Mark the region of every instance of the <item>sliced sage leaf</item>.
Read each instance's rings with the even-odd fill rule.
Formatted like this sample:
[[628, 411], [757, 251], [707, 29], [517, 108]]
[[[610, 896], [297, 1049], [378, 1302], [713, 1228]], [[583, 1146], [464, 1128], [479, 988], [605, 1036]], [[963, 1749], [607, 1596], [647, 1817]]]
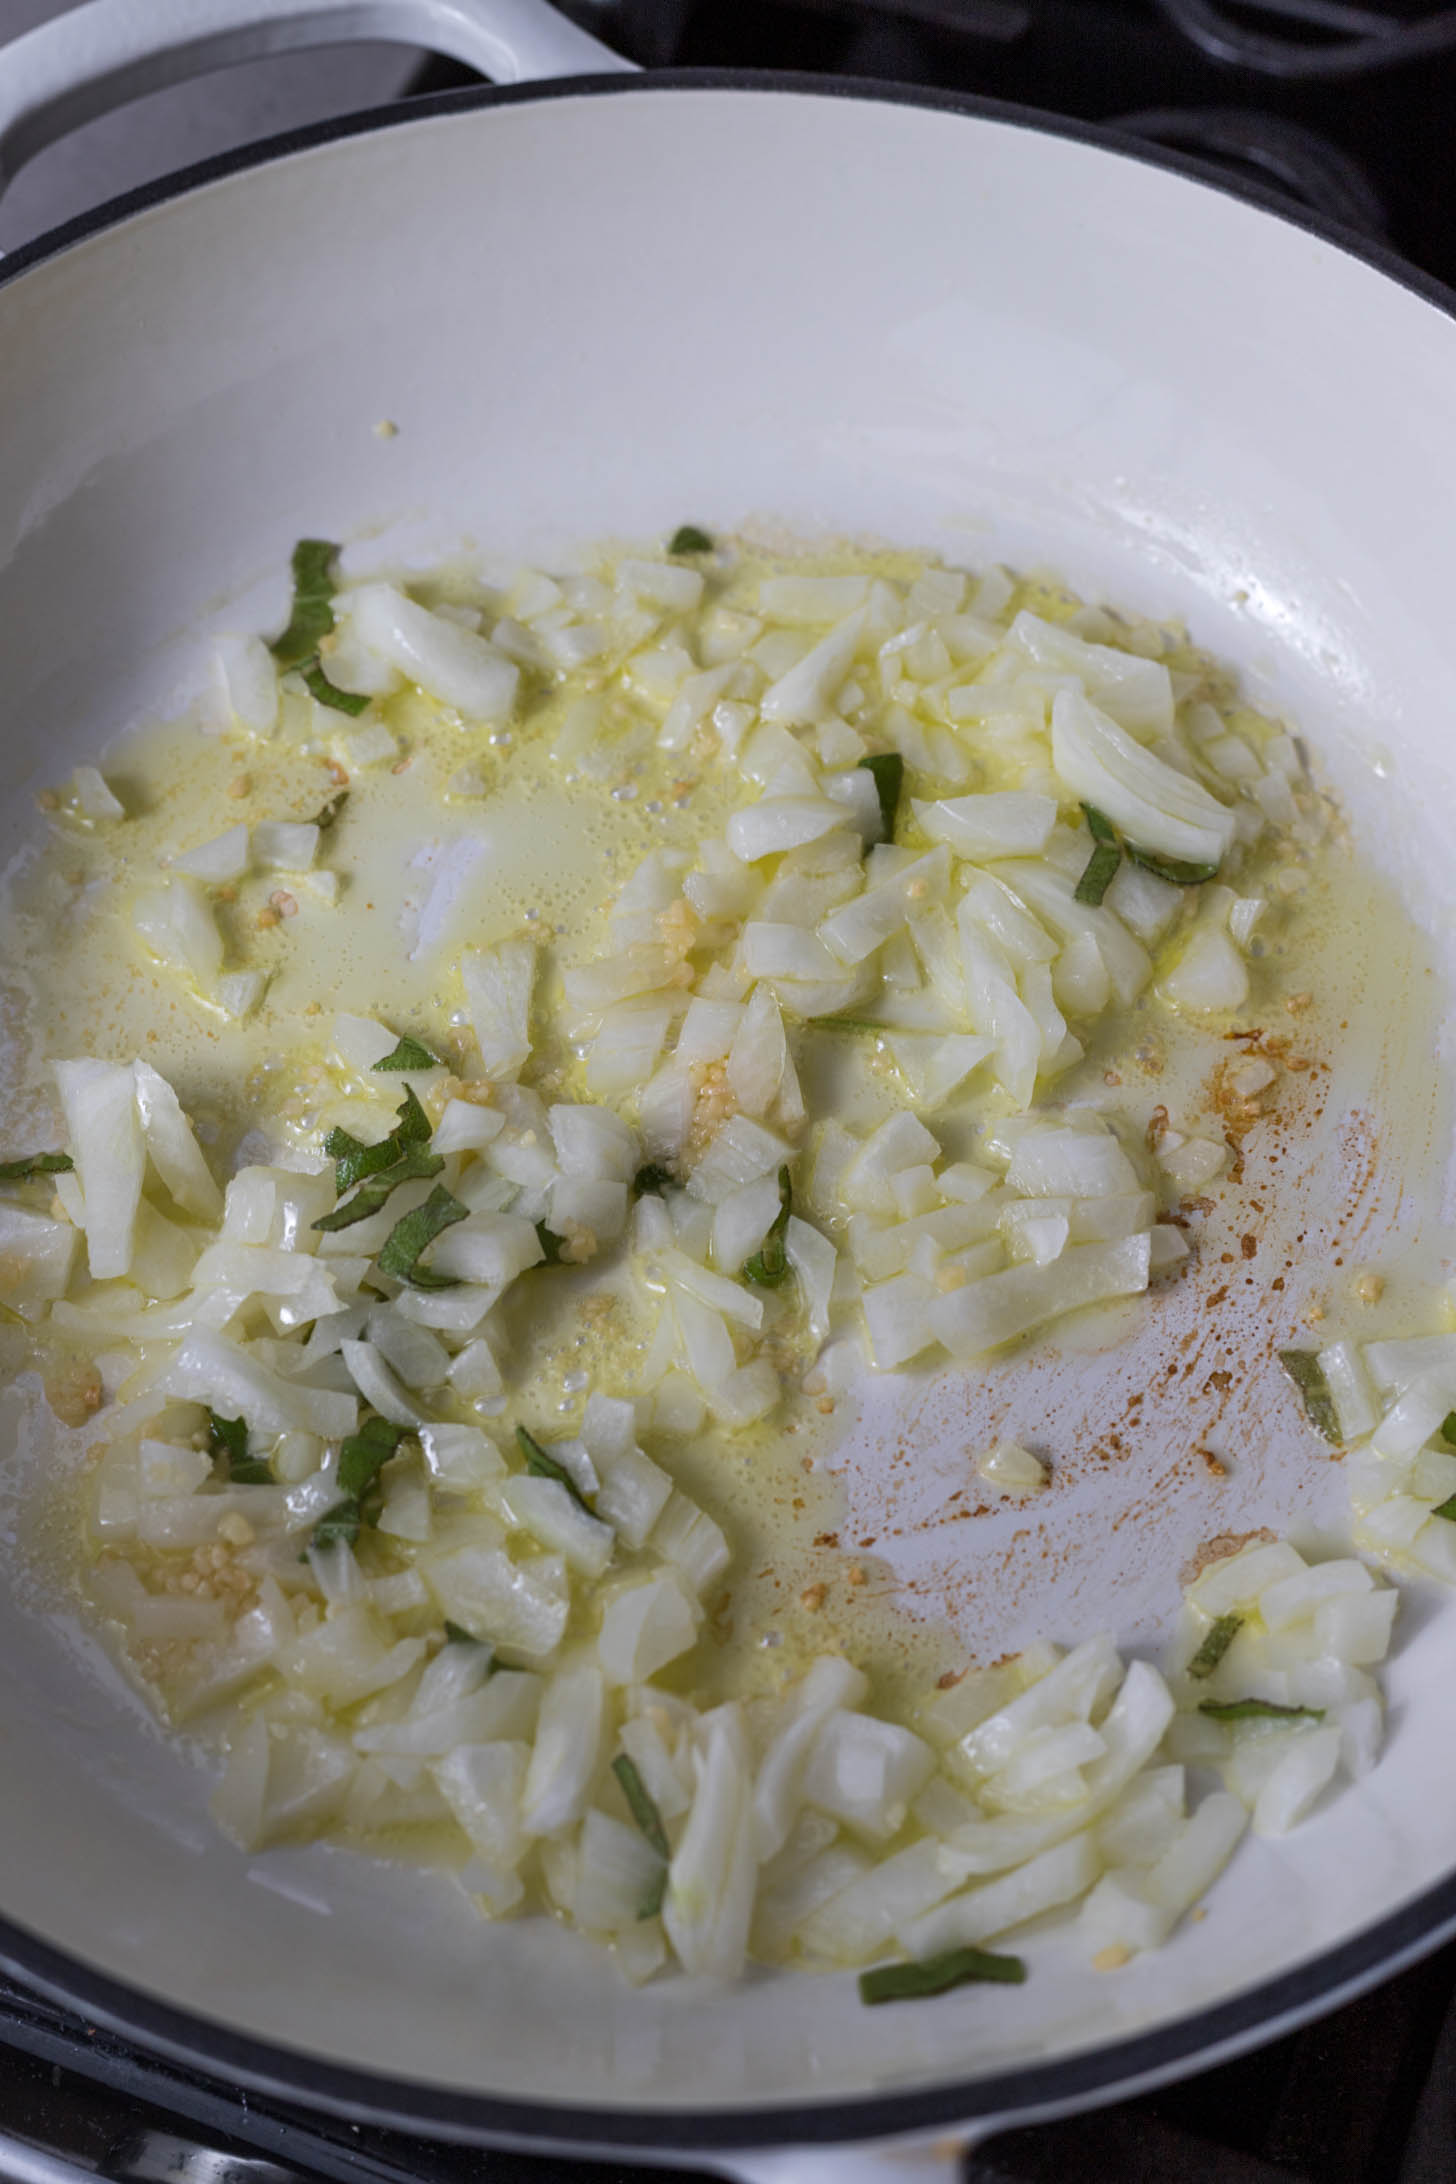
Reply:
[[1278, 1351], [1279, 1362], [1299, 1390], [1310, 1423], [1320, 1435], [1333, 1445], [1341, 1445], [1343, 1440], [1332, 1396], [1316, 1351], [1290, 1348]]
[[515, 1430], [516, 1443], [530, 1474], [550, 1479], [563, 1486], [582, 1510], [590, 1514], [590, 1506], [569, 1471], [523, 1426], [518, 1425]]
[[1026, 1963], [1020, 1958], [969, 1947], [948, 1951], [920, 1962], [881, 1965], [859, 1975], [860, 2000], [867, 2005], [934, 1997], [964, 1984], [985, 1982], [1019, 1984], [1026, 1979]]
[[342, 1441], [337, 1475], [341, 1491], [358, 1503], [377, 1478], [385, 1463], [391, 1459], [410, 1429], [374, 1414], [359, 1431]]
[[367, 694], [346, 691], [332, 682], [322, 667], [316, 661], [301, 672], [306, 687], [317, 702], [331, 709], [352, 717], [360, 715], [372, 701]]
[[62, 1151], [45, 1151], [0, 1164], [0, 1182], [25, 1181], [48, 1175], [74, 1171], [73, 1157]]
[[1243, 1617], [1235, 1612], [1219, 1616], [1211, 1626], [1188, 1664], [1187, 1672], [1193, 1679], [1202, 1680], [1210, 1676], [1218, 1666], [1244, 1621]]
[[539, 1221], [534, 1224], [537, 1237], [544, 1255], [544, 1263], [551, 1265], [562, 1263], [566, 1239], [555, 1232], [543, 1221]]
[[876, 790], [880, 809], [881, 827], [880, 840], [887, 843], [893, 840], [904, 775], [904, 759], [898, 751], [868, 755], [858, 761], [859, 767], [871, 774]]
[[230, 1484], [273, 1484], [271, 1466], [263, 1459], [251, 1457], [248, 1452], [248, 1431], [244, 1418], [226, 1419], [209, 1410], [208, 1437], [209, 1452], [222, 1466]]
[[436, 1185], [427, 1199], [396, 1223], [376, 1259], [380, 1271], [387, 1276], [421, 1289], [440, 1289], [457, 1285], [455, 1277], [436, 1273], [419, 1263], [424, 1251], [445, 1229], [467, 1218], [469, 1209], [442, 1186]]
[[[310, 1537], [310, 1547], [317, 1549], [324, 1549], [342, 1542], [352, 1547], [357, 1544], [361, 1520], [358, 1502], [353, 1497], [345, 1497], [335, 1504], [317, 1521]], [[299, 1559], [307, 1560], [306, 1549]]]
[[390, 1052], [371, 1066], [371, 1072], [408, 1071], [421, 1071], [441, 1066], [439, 1059], [419, 1041], [408, 1035], [403, 1035]]
[[1200, 1702], [1199, 1711], [1213, 1720], [1230, 1723], [1255, 1719], [1289, 1720], [1296, 1719], [1324, 1720], [1324, 1708], [1285, 1705], [1254, 1698], [1222, 1702], [1210, 1700]]
[[327, 831], [336, 823], [349, 799], [349, 790], [341, 789], [338, 793], [324, 804], [315, 814], [311, 823], [321, 831]]
[[779, 1170], [778, 1183], [780, 1198], [780, 1210], [756, 1253], [746, 1261], [742, 1269], [743, 1278], [757, 1286], [772, 1288], [780, 1286], [789, 1272], [785, 1240], [792, 1204], [790, 1170], [785, 1166]]
[[670, 555], [686, 555], [710, 552], [713, 548], [713, 541], [710, 535], [699, 527], [690, 523], [680, 525], [671, 537], [667, 549]]
[[312, 1225], [316, 1231], [337, 1232], [368, 1218], [382, 1209], [395, 1189], [406, 1180], [427, 1178], [439, 1173], [445, 1165], [444, 1158], [419, 1145], [411, 1145], [388, 1167], [362, 1183], [353, 1195], [327, 1215], [319, 1218]]
[[1092, 906], [1100, 906], [1108, 889], [1120, 868], [1122, 852], [1114, 845], [1099, 843], [1095, 848], [1074, 889], [1074, 901]]
[[1217, 863], [1197, 863], [1171, 859], [1142, 850], [1129, 843], [1124, 843], [1124, 850], [1129, 861], [1170, 884], [1181, 887], [1197, 886], [1216, 877], [1219, 867]]
[[669, 1169], [657, 1163], [648, 1163], [638, 1169], [631, 1183], [631, 1194], [634, 1199], [650, 1194], [660, 1195], [665, 1189], [674, 1185], [677, 1180]]
[[648, 1791], [634, 1762], [624, 1751], [611, 1762], [611, 1770], [619, 1783], [635, 1824], [653, 1849], [665, 1862], [671, 1859], [671, 1848], [658, 1807]]
[[289, 623], [280, 636], [271, 642], [270, 648], [282, 669], [297, 668], [316, 658], [321, 640], [334, 630], [334, 566], [339, 549], [335, 543], [315, 539], [302, 539], [296, 543], [292, 556], [293, 601]]

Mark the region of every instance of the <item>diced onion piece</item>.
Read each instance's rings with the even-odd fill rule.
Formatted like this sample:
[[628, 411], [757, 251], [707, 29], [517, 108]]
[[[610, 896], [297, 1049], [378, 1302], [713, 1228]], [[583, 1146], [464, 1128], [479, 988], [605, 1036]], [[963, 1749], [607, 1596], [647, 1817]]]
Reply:
[[1016, 790], [963, 796], [934, 802], [914, 801], [912, 807], [917, 824], [933, 840], [947, 843], [958, 855], [979, 863], [993, 858], [1040, 854], [1058, 815], [1054, 798]]
[[91, 1276], [98, 1281], [126, 1274], [131, 1263], [145, 1162], [145, 1147], [132, 1068], [124, 1064], [85, 1059], [55, 1063], [55, 1072], [77, 1174], [85, 1203], [84, 1222]]
[[214, 1221], [221, 1211], [221, 1196], [173, 1088], [151, 1065], [139, 1060], [132, 1064], [136, 1103], [149, 1160], [179, 1207], [201, 1219]]
[[313, 823], [264, 820], [254, 825], [252, 832], [252, 853], [254, 862], [264, 871], [277, 870], [293, 873], [306, 873], [315, 863], [321, 830]]
[[763, 720], [790, 726], [803, 723], [814, 724], [825, 718], [853, 663], [865, 624], [867, 609], [860, 608], [851, 613], [771, 685], [759, 702]]
[[597, 1767], [605, 1725], [605, 1688], [599, 1671], [591, 1666], [558, 1673], [548, 1684], [542, 1698], [536, 1733], [522, 1795], [522, 1826], [532, 1836], [556, 1836], [581, 1817]]
[[1057, 774], [1073, 794], [1096, 807], [1138, 847], [1179, 861], [1219, 864], [1233, 842], [1235, 822], [1231, 811], [1193, 779], [1180, 773], [1144, 747], [1075, 688], [1063, 686], [1054, 697], [1052, 713], [1052, 753]]
[[487, 1077], [502, 1078], [514, 1075], [531, 1055], [530, 1008], [536, 973], [537, 952], [534, 944], [523, 940], [507, 940], [490, 949], [465, 951], [460, 967], [467, 1007]]
[[520, 669], [480, 635], [424, 608], [390, 584], [380, 582], [359, 587], [346, 595], [345, 605], [354, 638], [362, 648], [388, 661], [432, 696], [472, 719], [495, 723], [507, 718], [515, 705]]
[[221, 968], [224, 947], [202, 884], [189, 876], [174, 872], [154, 887], [145, 890], [135, 899], [132, 915], [134, 925], [148, 947], [160, 959], [190, 975], [204, 993], [211, 993]]
[[1227, 1013], [1241, 1008], [1249, 995], [1249, 979], [1243, 959], [1225, 931], [1209, 921], [1197, 924], [1172, 969], [1159, 982], [1158, 993], [1176, 1008], [1206, 1013]]
[[214, 657], [215, 682], [226, 725], [233, 720], [248, 733], [262, 737], [272, 736], [278, 724], [279, 696], [277, 668], [266, 644], [258, 636], [225, 636], [218, 641]]
[[811, 796], [768, 797], [734, 811], [725, 829], [728, 845], [740, 860], [747, 864], [812, 842], [847, 822], [846, 807], [834, 799]]
[[701, 1610], [672, 1571], [616, 1594], [605, 1609], [597, 1642], [597, 1658], [608, 1681], [618, 1685], [644, 1683], [695, 1643]]
[[611, 1527], [582, 1509], [566, 1486], [554, 1479], [523, 1475], [511, 1479], [500, 1489], [500, 1501], [515, 1521], [546, 1546], [559, 1552], [570, 1567], [589, 1577], [599, 1577], [610, 1562], [615, 1544]]
[[1013, 1267], [936, 1297], [929, 1307], [930, 1333], [956, 1357], [973, 1357], [1025, 1334], [1050, 1319], [1094, 1303], [1140, 1294], [1148, 1287], [1149, 1243], [1146, 1233], [1109, 1243], [1070, 1246], [1050, 1265]]
[[223, 885], [244, 878], [250, 867], [249, 829], [241, 823], [173, 860], [174, 869], [185, 872], [211, 885]]
[[901, 1928], [900, 1939], [915, 1958], [924, 1958], [949, 1949], [977, 1945], [1051, 1909], [1070, 1903], [1086, 1893], [1097, 1879], [1101, 1864], [1092, 1834], [1083, 1832], [1039, 1854], [1001, 1877], [966, 1891]]
[[486, 1639], [533, 1662], [547, 1660], [561, 1642], [570, 1606], [564, 1563], [559, 1556], [541, 1555], [517, 1564], [502, 1550], [486, 1546], [466, 1546], [438, 1556], [422, 1557], [419, 1564], [431, 1592], [445, 1615], [476, 1637]]
[[836, 1711], [826, 1718], [806, 1762], [802, 1787], [805, 1801], [873, 1840], [888, 1841], [903, 1824], [910, 1805], [933, 1771], [936, 1757], [930, 1747], [908, 1730], [863, 1714]]
[[727, 1980], [742, 1972], [758, 1875], [754, 1853], [751, 1760], [741, 1709], [735, 1704], [720, 1707], [702, 1720], [704, 1747], [696, 1758], [697, 1780], [693, 1801], [670, 1866], [662, 1923], [685, 1970]]
[[1021, 1498], [1044, 1491], [1050, 1481], [1047, 1466], [1030, 1451], [1013, 1441], [999, 1441], [976, 1458], [976, 1469], [979, 1476], [1000, 1493], [1015, 1498]]

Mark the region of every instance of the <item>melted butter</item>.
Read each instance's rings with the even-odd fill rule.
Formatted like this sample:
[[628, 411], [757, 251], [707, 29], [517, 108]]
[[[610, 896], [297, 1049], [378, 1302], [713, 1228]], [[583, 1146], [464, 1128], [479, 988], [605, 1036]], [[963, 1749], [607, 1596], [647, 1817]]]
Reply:
[[[548, 944], [550, 972], [602, 951], [607, 905], [648, 849], [716, 836], [740, 796], [735, 778], [655, 747], [655, 715], [614, 697], [587, 764], [563, 764], [551, 754], [586, 679], [528, 703], [507, 737], [467, 732], [413, 692], [376, 709], [401, 746], [393, 763], [349, 770], [348, 801], [319, 854], [341, 881], [334, 908], [286, 875], [250, 876], [219, 909], [229, 968], [261, 968], [269, 978], [262, 1006], [246, 1024], [226, 1023], [151, 959], [130, 926], [130, 900], [170, 859], [244, 821], [311, 818], [336, 791], [350, 727], [293, 700], [276, 741], [203, 736], [188, 722], [158, 726], [128, 740], [107, 771], [129, 814], [125, 823], [88, 831], [61, 819], [12, 872], [4, 924], [8, 1085], [18, 1141], [54, 1130], [49, 1056], [145, 1057], [174, 1083], [213, 1150], [224, 1157], [251, 1126], [311, 1125], [328, 1024], [336, 1010], [379, 1016], [455, 1061], [463, 1054], [454, 963], [462, 946], [526, 932]], [[870, 1468], [868, 1494], [842, 1477], [856, 1406], [829, 1413], [795, 1389], [773, 1421], [742, 1433], [648, 1438], [649, 1451], [726, 1529], [734, 1563], [709, 1607], [709, 1635], [676, 1679], [705, 1701], [773, 1689], [831, 1647], [868, 1669], [879, 1703], [902, 1712], [946, 1670], [1005, 1651], [1018, 1617], [988, 1612], [983, 1587], [972, 1627], [947, 1580], [929, 1594], [907, 1583], [882, 1514], [893, 1502], [886, 1452]], [[1376, 880], [1340, 851], [1307, 859], [1302, 894], [1275, 900], [1243, 1027], [1271, 1023], [1336, 1081], [1344, 1104], [1378, 1109], [1384, 1171], [1415, 1192], [1440, 1135], [1431, 1014], [1408, 1001], [1433, 989], [1417, 935]], [[501, 1310], [513, 1376], [540, 1431], [571, 1431], [585, 1383], [629, 1393], [649, 1332], [629, 1282], [564, 1276], [519, 1286]], [[1055, 1088], [1056, 1101], [1106, 1093], [1141, 1121], [1165, 1104], [1182, 1129], [1219, 1128], [1209, 1086], [1232, 1050], [1219, 1032], [1176, 1021], [1148, 997], [1100, 1027], [1084, 1064]], [[870, 1041], [808, 1027], [794, 1034], [795, 1055], [810, 1108], [867, 1129], [905, 1100], [899, 1075]], [[1317, 1340], [1437, 1323], [1428, 1285], [1442, 1269], [1442, 1242], [1428, 1225], [1386, 1272], [1386, 1299], [1378, 1316], [1333, 1277], [1306, 1301], [1328, 1315]], [[793, 562], [804, 573], [919, 574], [914, 557], [842, 551]], [[531, 1077], [549, 1098], [580, 1091], [578, 1061], [561, 1040], [543, 1044]], [[1137, 1316], [1132, 1305], [1067, 1324], [1056, 1337], [1062, 1351], [1103, 1346]], [[769, 561], [744, 554], [714, 602], [747, 611]], [[935, 1117], [949, 1158], [972, 1150], [976, 1118], [969, 1110]], [[1079, 603], [1048, 581], [1024, 585], [1017, 601], [1061, 619]], [[1209, 1236], [1243, 1213], [1245, 1181], [1215, 1185]], [[1276, 877], [1272, 857], [1244, 876], [1246, 892]], [[75, 1491], [62, 1524], [37, 1533], [74, 1540]], [[1036, 1508], [1017, 1512], [1018, 1535], [1036, 1540]], [[1290, 1017], [1283, 1000], [1307, 989], [1311, 1007]], [[265, 918], [280, 888], [297, 914]], [[1174, 663], [1207, 674], [1208, 663], [1189, 650]], [[461, 769], [473, 772], [477, 794], [459, 793]]]

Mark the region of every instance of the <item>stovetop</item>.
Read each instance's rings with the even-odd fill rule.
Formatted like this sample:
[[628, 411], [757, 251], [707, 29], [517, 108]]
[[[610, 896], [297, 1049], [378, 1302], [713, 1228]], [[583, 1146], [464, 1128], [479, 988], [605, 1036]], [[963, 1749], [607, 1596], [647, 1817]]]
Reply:
[[[577, 17], [644, 65], [807, 69], [956, 88], [1077, 116], [1179, 148], [1267, 185], [1390, 246], [1456, 286], [1456, 7], [1427, 16], [1413, 0], [1263, 0], [1259, 6], [1164, 0], [575, 0]], [[1253, 2055], [1144, 2098], [1075, 2119], [1002, 2134], [968, 2160], [972, 2184], [1417, 2184], [1456, 2184], [1456, 1947], [1450, 1947], [1334, 2015]], [[0, 1979], [0, 2184], [62, 2184], [89, 2173], [117, 2184], [283, 2184], [321, 2178], [394, 2184], [615, 2184], [646, 2171], [455, 2149], [313, 2116], [171, 2067]], [[457, 67], [379, 47], [241, 70], [116, 116], [41, 161], [7, 201], [0, 227], [4, 247], [123, 188], [231, 143], [357, 106], [472, 80]], [[0, 0], [0, 40], [57, 10], [56, 0]]]

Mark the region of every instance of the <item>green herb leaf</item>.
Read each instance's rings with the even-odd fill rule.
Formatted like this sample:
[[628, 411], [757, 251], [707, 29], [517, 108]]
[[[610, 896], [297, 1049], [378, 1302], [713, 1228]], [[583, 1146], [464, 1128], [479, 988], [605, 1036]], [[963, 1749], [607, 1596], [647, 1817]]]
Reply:
[[1219, 867], [1217, 863], [1195, 863], [1165, 858], [1142, 850], [1130, 844], [1124, 844], [1125, 853], [1129, 861], [1168, 883], [1182, 887], [1196, 886], [1216, 877]]
[[397, 1127], [393, 1134], [402, 1146], [428, 1143], [432, 1133], [428, 1118], [413, 1088], [409, 1086], [397, 1114]]
[[869, 754], [858, 762], [860, 768], [869, 772], [874, 780], [880, 808], [882, 842], [893, 841], [897, 811], [904, 778], [904, 759], [898, 752]]
[[612, 1761], [612, 1770], [620, 1785], [634, 1821], [662, 1864], [650, 1883], [638, 1907], [637, 1918], [641, 1921], [657, 1916], [661, 1909], [666, 1890], [671, 1849], [658, 1807], [643, 1783], [639, 1772], [629, 1755], [621, 1753]]
[[393, 1166], [413, 1146], [426, 1145], [432, 1133], [429, 1120], [410, 1086], [397, 1113], [396, 1128], [389, 1137], [373, 1145], [366, 1145], [341, 1128], [333, 1128], [325, 1138], [324, 1150], [336, 1162], [336, 1192], [340, 1197], [358, 1180]]
[[284, 631], [269, 647], [283, 669], [299, 667], [316, 658], [321, 639], [333, 631], [334, 564], [339, 548], [332, 542], [306, 538], [297, 542], [292, 555], [293, 598], [291, 618]]
[[1118, 846], [1118, 835], [1113, 825], [1099, 809], [1083, 801], [1080, 806], [1094, 842], [1099, 845]]
[[1300, 1392], [1309, 1421], [1318, 1433], [1330, 1443], [1341, 1446], [1343, 1440], [1334, 1404], [1324, 1372], [1314, 1351], [1291, 1348], [1277, 1352], [1280, 1363]]
[[[395, 1189], [406, 1180], [427, 1178], [440, 1172], [445, 1165], [444, 1158], [419, 1145], [410, 1145], [393, 1164], [362, 1184], [348, 1200], [311, 1224], [316, 1231], [337, 1232], [368, 1218], [382, 1209]], [[379, 1148], [366, 1148], [372, 1152]]]
[[423, 1252], [444, 1230], [467, 1217], [469, 1209], [438, 1184], [424, 1202], [403, 1217], [394, 1227], [377, 1256], [378, 1269], [387, 1276], [421, 1289], [440, 1289], [456, 1285], [456, 1278], [435, 1272], [418, 1264]]
[[563, 1486], [581, 1509], [591, 1515], [590, 1506], [572, 1476], [524, 1426], [518, 1425], [515, 1430], [517, 1446], [526, 1464], [527, 1471], [533, 1475], [551, 1479]]
[[884, 1037], [897, 1027], [867, 1019], [835, 1014], [806, 1020], [801, 1028], [809, 1030], [845, 1031], [872, 1034], [878, 1037]]
[[948, 1951], [921, 1962], [881, 1965], [859, 1975], [860, 2000], [867, 2005], [937, 1996], [963, 1984], [981, 1982], [1020, 1984], [1026, 1979], [1026, 1967], [1023, 1959], [970, 1947]]
[[383, 1467], [393, 1456], [410, 1429], [373, 1414], [357, 1434], [347, 1437], [341, 1444], [337, 1477], [341, 1491], [357, 1503], [374, 1483]]
[[675, 1185], [676, 1179], [669, 1169], [657, 1163], [649, 1163], [639, 1168], [631, 1183], [631, 1194], [634, 1199], [651, 1194], [659, 1195], [667, 1188]]
[[623, 1751], [612, 1761], [611, 1769], [621, 1788], [634, 1822], [657, 1855], [665, 1861], [671, 1860], [671, 1848], [658, 1807], [643, 1783], [640, 1773], [630, 1756]]
[[1456, 1494], [1432, 1509], [1431, 1514], [1436, 1517], [1456, 1522]]
[[1108, 889], [1120, 868], [1122, 854], [1115, 845], [1099, 844], [1095, 848], [1074, 889], [1074, 901], [1097, 907], [1102, 903]]
[[329, 708], [355, 718], [364, 711], [372, 701], [367, 694], [346, 691], [333, 683], [317, 661], [303, 670], [303, 682], [316, 701]]
[[668, 1879], [668, 1867], [663, 1865], [645, 1892], [639, 1904], [636, 1916], [639, 1922], [655, 1917], [660, 1913], [666, 1892]]
[[757, 1252], [746, 1262], [741, 1270], [744, 1278], [757, 1286], [775, 1288], [783, 1282], [788, 1272], [785, 1237], [792, 1204], [790, 1171], [785, 1165], [779, 1171], [780, 1210]]
[[534, 1227], [544, 1255], [544, 1264], [553, 1265], [561, 1263], [566, 1239], [551, 1230], [544, 1221], [537, 1221]]
[[710, 552], [713, 548], [713, 541], [710, 535], [696, 525], [683, 523], [674, 533], [667, 548], [670, 555], [684, 555]]
[[72, 1157], [67, 1152], [51, 1151], [23, 1157], [0, 1165], [0, 1182], [32, 1180], [42, 1176], [73, 1171], [74, 1165]]
[[232, 1484], [274, 1484], [271, 1468], [266, 1460], [249, 1456], [247, 1427], [244, 1418], [228, 1420], [209, 1410], [208, 1439], [209, 1454], [223, 1466], [228, 1482]]
[[1301, 1719], [1324, 1720], [1324, 1708], [1283, 1705], [1253, 1698], [1224, 1702], [1210, 1700], [1200, 1702], [1198, 1711], [1213, 1719], [1224, 1722], [1236, 1722], [1249, 1719]]
[[1203, 1680], [1210, 1676], [1218, 1666], [1245, 1620], [1240, 1614], [1230, 1613], [1219, 1617], [1214, 1621], [1188, 1664], [1187, 1673], [1194, 1679]]
[[393, 1050], [370, 1067], [372, 1072], [424, 1070], [442, 1066], [438, 1058], [419, 1041], [408, 1035], [403, 1035]]
[[461, 1625], [447, 1618], [444, 1623], [446, 1643], [457, 1644], [479, 1645], [486, 1642], [478, 1639]]
[[312, 823], [322, 831], [327, 831], [335, 824], [348, 800], [350, 791], [345, 789], [340, 791], [320, 808], [313, 818]]
[[[310, 1537], [310, 1547], [321, 1550], [342, 1542], [352, 1547], [357, 1543], [361, 1520], [359, 1506], [354, 1498], [344, 1498], [334, 1505], [317, 1521]], [[306, 1549], [299, 1559], [307, 1560]]]
[[1452, 1445], [1456, 1447], [1456, 1410], [1448, 1414], [1439, 1430], [1443, 1439]]

